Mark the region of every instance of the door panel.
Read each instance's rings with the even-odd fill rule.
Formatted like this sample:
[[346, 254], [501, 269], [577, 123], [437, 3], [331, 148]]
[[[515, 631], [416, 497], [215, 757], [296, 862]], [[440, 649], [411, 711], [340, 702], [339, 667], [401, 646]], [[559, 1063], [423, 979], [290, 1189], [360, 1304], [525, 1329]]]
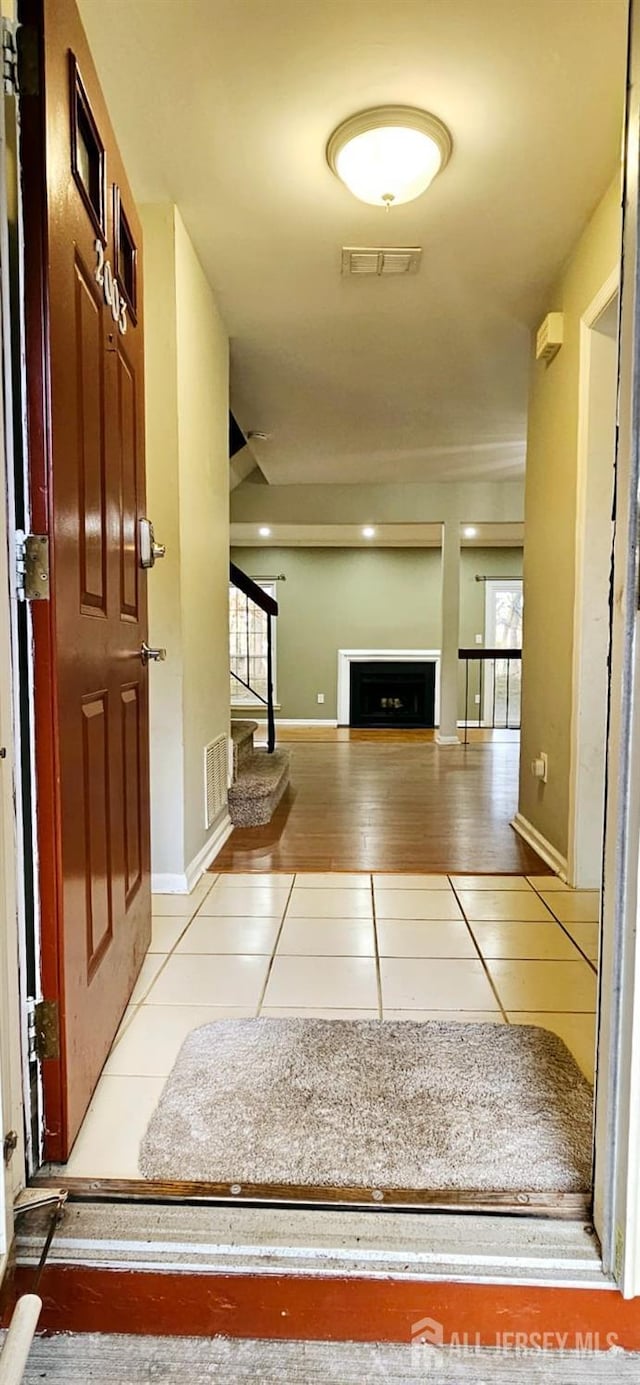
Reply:
[[122, 818], [124, 826], [124, 863], [125, 869], [124, 884], [127, 907], [140, 885], [144, 868], [142, 853], [143, 832], [142, 827], [142, 808], [140, 792], [140, 768], [144, 722], [141, 712], [141, 691], [139, 686], [134, 685], [121, 689], [122, 742], [122, 758], [124, 769], [124, 796], [122, 808]]
[[116, 438], [119, 445], [119, 467], [121, 482], [122, 506], [120, 514], [120, 612], [122, 619], [138, 621], [138, 607], [139, 567], [136, 538], [137, 526], [135, 520], [138, 509], [138, 462], [136, 416], [137, 390], [132, 367], [119, 346], [117, 353], [117, 400], [118, 408]]
[[73, 0], [23, 0], [20, 18], [40, 29], [41, 96], [22, 101], [27, 279], [27, 335], [30, 445], [34, 528], [50, 534], [52, 599], [34, 609], [38, 807], [42, 876], [43, 994], [60, 1002], [60, 1056], [43, 1062], [47, 1157], [64, 1160], [69, 1153], [131, 992], [150, 938], [148, 735], [148, 672], [140, 660], [140, 645], [147, 638], [146, 575], [139, 567], [138, 522], [144, 511], [144, 426], [141, 228], [80, 22]]
[[95, 611], [106, 616], [106, 571], [107, 537], [105, 530], [105, 493], [106, 485], [104, 417], [104, 348], [101, 307], [95, 279], [76, 258], [75, 328], [77, 381], [76, 385], [78, 441], [78, 466], [80, 533], [80, 599], [83, 612]]

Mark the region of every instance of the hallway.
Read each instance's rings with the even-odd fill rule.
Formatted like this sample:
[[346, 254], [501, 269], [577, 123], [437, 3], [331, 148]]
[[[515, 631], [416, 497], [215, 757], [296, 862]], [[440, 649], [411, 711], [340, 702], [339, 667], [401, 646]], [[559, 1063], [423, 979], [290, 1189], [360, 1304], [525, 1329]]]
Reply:
[[594, 892], [572, 892], [554, 877], [493, 877], [299, 874], [206, 875], [190, 897], [154, 896], [153, 943], [64, 1175], [73, 1178], [137, 1179], [138, 1147], [182, 1044], [192, 1030], [217, 1019], [284, 1016], [427, 1021], [432, 1019], [540, 1025], [560, 1035], [592, 1082], [595, 1027], [598, 898]]
[[432, 732], [354, 732], [313, 727], [291, 730], [281, 729], [278, 743], [291, 750], [291, 786], [267, 828], [236, 829], [216, 859], [215, 869], [239, 871], [394, 871], [428, 873], [546, 874], [547, 866], [509, 825], [518, 803], [519, 738], [512, 733], [494, 733], [496, 739], [459, 747], [434, 745]]

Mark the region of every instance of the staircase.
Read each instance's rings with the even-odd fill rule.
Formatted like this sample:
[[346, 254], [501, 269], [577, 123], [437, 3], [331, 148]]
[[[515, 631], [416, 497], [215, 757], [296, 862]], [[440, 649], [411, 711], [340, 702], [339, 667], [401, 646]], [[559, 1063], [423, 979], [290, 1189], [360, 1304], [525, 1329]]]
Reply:
[[231, 724], [231, 735], [233, 750], [233, 781], [228, 792], [229, 812], [233, 826], [252, 827], [268, 824], [289, 783], [289, 755], [282, 750], [270, 752], [265, 749], [255, 749], [253, 737], [259, 725], [255, 721], [233, 720]]
[[273, 622], [278, 614], [278, 602], [235, 564], [230, 563], [230, 582], [241, 598], [236, 604], [231, 627], [231, 690], [241, 688], [245, 697], [266, 708], [267, 749], [255, 750], [254, 735], [259, 723], [247, 720], [231, 720], [231, 735], [233, 747], [233, 780], [228, 793], [229, 812], [233, 826], [250, 827], [267, 825], [289, 784], [289, 755], [275, 749], [275, 728], [273, 674]]

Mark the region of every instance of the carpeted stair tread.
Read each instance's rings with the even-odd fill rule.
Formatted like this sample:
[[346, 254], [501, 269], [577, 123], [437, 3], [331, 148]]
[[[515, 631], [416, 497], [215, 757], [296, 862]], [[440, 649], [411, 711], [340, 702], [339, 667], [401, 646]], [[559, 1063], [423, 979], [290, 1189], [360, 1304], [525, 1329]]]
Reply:
[[242, 745], [245, 741], [250, 740], [258, 729], [258, 722], [250, 720], [242, 720], [239, 719], [231, 721], [231, 736], [235, 745]]
[[217, 1021], [192, 1032], [184, 1043], [141, 1145], [140, 1170], [145, 1179], [349, 1188], [446, 1189], [506, 1192], [586, 1192], [590, 1188], [593, 1091], [560, 1038], [538, 1027], [480, 1023], [259, 1018]]
[[237, 779], [229, 791], [235, 802], [267, 796], [272, 792], [274, 787], [289, 770], [289, 756], [287, 752], [277, 750], [270, 754], [263, 750], [257, 750], [244, 762], [239, 770]]
[[231, 734], [233, 758], [233, 781], [236, 781], [242, 768], [254, 753], [254, 734], [258, 727], [258, 723], [253, 720], [239, 720], [231, 720]]
[[229, 815], [234, 826], [252, 827], [263, 826], [270, 822], [274, 812], [289, 784], [289, 752], [275, 750], [271, 755], [265, 750], [253, 750], [245, 754], [235, 765], [234, 781], [228, 791]]

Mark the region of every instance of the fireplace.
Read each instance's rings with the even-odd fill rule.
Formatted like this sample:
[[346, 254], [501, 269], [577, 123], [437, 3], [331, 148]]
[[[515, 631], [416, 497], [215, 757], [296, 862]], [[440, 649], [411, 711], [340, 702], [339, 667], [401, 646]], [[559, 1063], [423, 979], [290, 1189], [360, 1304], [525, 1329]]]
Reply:
[[436, 671], [434, 662], [398, 661], [386, 659], [382, 661], [357, 661], [350, 664], [350, 726], [380, 728], [387, 726], [422, 727], [432, 728], [435, 724], [435, 693]]

